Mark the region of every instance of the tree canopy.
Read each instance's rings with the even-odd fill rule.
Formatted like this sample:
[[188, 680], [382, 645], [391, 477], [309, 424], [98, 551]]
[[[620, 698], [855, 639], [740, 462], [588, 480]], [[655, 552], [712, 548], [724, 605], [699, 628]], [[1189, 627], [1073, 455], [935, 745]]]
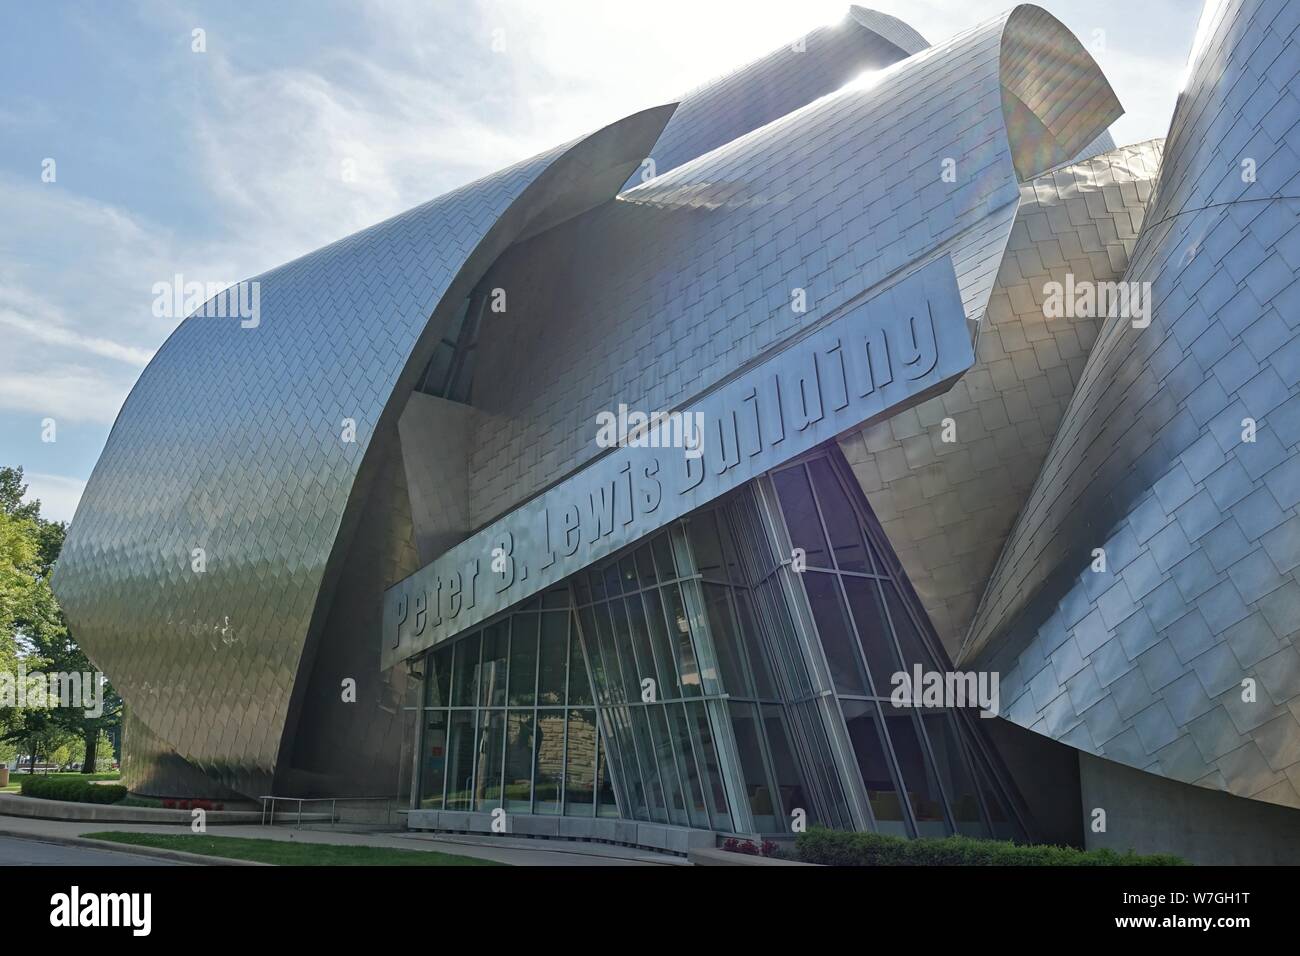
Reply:
[[[49, 582], [67, 533], [65, 523], [43, 519], [39, 500], [23, 501], [27, 491], [21, 467], [0, 467], [0, 671], [18, 679], [19, 670], [90, 674], [96, 670], [70, 633]], [[90, 718], [81, 707], [39, 708], [0, 705], [0, 739], [22, 747], [33, 756], [61, 748], [76, 750], [71, 745], [79, 742], [86, 754], [84, 771], [93, 772], [100, 734], [121, 724], [121, 701], [107, 684], [103, 688], [104, 714]]]

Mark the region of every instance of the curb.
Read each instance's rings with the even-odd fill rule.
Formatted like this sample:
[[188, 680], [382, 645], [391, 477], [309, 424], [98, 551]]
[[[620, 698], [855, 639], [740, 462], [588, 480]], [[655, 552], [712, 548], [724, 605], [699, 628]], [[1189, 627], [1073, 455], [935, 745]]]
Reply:
[[[16, 818], [102, 824], [157, 824], [189, 827], [193, 820], [191, 810], [145, 807], [125, 807], [114, 804], [92, 804], [27, 797], [17, 794], [0, 794], [0, 816]], [[208, 826], [243, 826], [263, 822], [263, 814], [257, 810], [207, 810], [206, 818]], [[328, 822], [331, 816], [326, 813], [303, 813], [302, 823], [315, 823]], [[296, 821], [298, 815], [292, 814], [292, 820]]]
[[0, 836], [58, 845], [98, 849], [156, 858], [189, 865], [214, 866], [273, 866], [274, 864], [212, 856], [162, 848], [148, 847], [83, 837], [71, 837], [0, 828]]
[[804, 862], [770, 857], [755, 856], [718, 849], [692, 849], [688, 855], [689, 861], [696, 866], [811, 866], [816, 865]]
[[685, 856], [675, 856], [670, 859], [654, 859], [641, 856], [627, 856], [616, 853], [604, 854], [576, 847], [608, 847], [614, 850], [627, 850], [633, 852], [657, 853], [668, 856], [664, 851], [613, 844], [597, 843], [549, 838], [524, 838], [509, 841], [496, 837], [484, 837], [472, 839], [480, 834], [466, 834], [453, 831], [412, 830], [404, 832], [403, 837], [414, 841], [481, 848], [547, 852], [601, 860], [610, 859], [620, 862], [631, 859], [650, 865], [661, 866], [687, 866], [691, 865]]

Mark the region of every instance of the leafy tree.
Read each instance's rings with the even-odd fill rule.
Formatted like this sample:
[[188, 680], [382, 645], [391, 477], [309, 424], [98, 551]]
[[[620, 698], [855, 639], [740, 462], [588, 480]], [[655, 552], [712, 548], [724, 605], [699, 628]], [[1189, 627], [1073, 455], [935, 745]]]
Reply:
[[22, 499], [26, 492], [26, 486], [23, 482], [23, 468], [0, 467], [0, 509], [11, 516], [34, 521], [39, 517], [40, 505], [39, 499], [24, 503]]
[[[20, 660], [30, 671], [41, 668], [51, 672], [94, 673], [95, 669], [70, 632], [48, 582], [66, 536], [66, 525], [41, 518], [39, 500], [22, 502], [26, 489], [21, 468], [0, 467], [0, 668], [15, 674]], [[121, 700], [107, 683], [103, 688], [103, 714], [90, 718], [81, 707], [0, 709], [0, 739], [21, 742], [30, 754], [33, 768], [40, 753], [49, 753], [66, 743], [65, 737], [75, 741], [85, 755], [82, 772], [94, 773], [104, 732], [121, 724]]]
[[[7, 510], [0, 510], [0, 670], [16, 679], [21, 657], [18, 635], [21, 622], [31, 618], [36, 587], [35, 570], [37, 550], [35, 524], [31, 518], [17, 515]], [[13, 731], [23, 723], [23, 713], [16, 708], [0, 708], [0, 735], [9, 740]], [[0, 480], [8, 477], [0, 469]]]
[[36, 551], [31, 522], [0, 511], [0, 665], [8, 667], [16, 660], [17, 646], [15, 631], [17, 621], [28, 614], [31, 600], [32, 574]]

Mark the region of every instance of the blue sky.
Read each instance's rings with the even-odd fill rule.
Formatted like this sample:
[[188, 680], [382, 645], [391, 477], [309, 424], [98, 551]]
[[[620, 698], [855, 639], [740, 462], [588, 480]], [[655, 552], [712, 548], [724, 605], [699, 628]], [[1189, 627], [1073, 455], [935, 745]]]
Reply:
[[[252, 276], [479, 176], [685, 91], [845, 13], [846, 0], [722, 0], [618, 4], [603, 0], [472, 2], [465, 0], [372, 0], [256, 3], [72, 2], [50, 1], [34, 7], [7, 6], [0, 16], [0, 380], [0, 464], [22, 465], [48, 516], [69, 520], [119, 407], [145, 364], [178, 320], [153, 316], [153, 284], [173, 278], [224, 283]], [[1165, 135], [1196, 27], [1199, 0], [1043, 0], [1093, 51], [1128, 112], [1113, 129], [1120, 144]], [[901, 17], [935, 43], [1011, 7], [1011, 0], [879, 0], [867, 5]], [[55, 442], [41, 441], [45, 419], [56, 422]], [[204, 30], [206, 52], [192, 51], [194, 29]], [[41, 180], [46, 159], [54, 159], [55, 181]]]

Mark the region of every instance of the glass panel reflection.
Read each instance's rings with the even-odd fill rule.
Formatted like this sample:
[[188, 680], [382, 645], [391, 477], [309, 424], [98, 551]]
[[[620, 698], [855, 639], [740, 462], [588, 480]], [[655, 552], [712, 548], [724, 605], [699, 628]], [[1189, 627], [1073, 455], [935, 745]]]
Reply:
[[[892, 675], [917, 663], [929, 671], [948, 666], [868, 506], [839, 460], [821, 452], [725, 497], [425, 656], [419, 806], [429, 809], [468, 810], [632, 819], [675, 826], [788, 835], [793, 813], [835, 827], [870, 826], [884, 833], [1022, 836], [1010, 802], [962, 716], [949, 711], [897, 711], [888, 704]], [[787, 558], [791, 546], [805, 549], [808, 567], [795, 574]]]
[[837, 577], [831, 574], [809, 571], [801, 575], [837, 693], [848, 695], [864, 695], [868, 693], [866, 680], [853, 632], [846, 612]]
[[423, 755], [421, 767], [421, 796], [420, 807], [424, 809], [442, 809], [446, 761], [447, 728], [448, 714], [444, 709], [436, 711], [425, 711], [425, 725], [423, 731]]
[[537, 711], [535, 733], [536, 764], [535, 769], [534, 814], [559, 814], [561, 810], [561, 790], [563, 782], [565, 747], [565, 714], [563, 710], [545, 710]]
[[452, 704], [456, 706], [475, 706], [477, 702], [479, 662], [479, 655], [481, 640], [481, 634], [475, 634], [469, 638], [456, 642], [453, 669]]
[[479, 706], [500, 706], [505, 703], [507, 676], [507, 658], [509, 635], [509, 621], [503, 621], [487, 628], [483, 634], [482, 657], [479, 672]]
[[502, 780], [504, 749], [504, 710], [480, 711], [480, 727], [477, 740], [477, 752], [475, 768], [474, 809], [483, 812], [502, 807]]
[[957, 739], [952, 715], [947, 713], [928, 713], [923, 716], [922, 721], [933, 752], [940, 779], [946, 792], [958, 832], [973, 837], [988, 837], [989, 831], [983, 820], [978, 796]]
[[937, 670], [933, 657], [925, 647], [910, 617], [903, 606], [896, 586], [886, 581], [882, 586], [890, 619], [902, 651], [905, 668], [910, 671], [917, 663], [925, 670]]
[[703, 587], [710, 634], [718, 660], [723, 689], [733, 695], [752, 698], [755, 693], [739, 644], [739, 638], [729, 596], [729, 588], [719, 585], [705, 583]]
[[[770, 477], [791, 543], [810, 551], [809, 567], [826, 566], [818, 551], [825, 547], [821, 529], [828, 530], [835, 571], [810, 570], [788, 576], [796, 592], [804, 592], [853, 746], [875, 827], [883, 832], [941, 835], [953, 832], [982, 836], [996, 831], [989, 817], [1002, 821], [1001, 835], [1024, 836], [1008, 814], [985, 758], [973, 756], [977, 751], [955, 711], [931, 709], [923, 715], [894, 709], [889, 699], [896, 674], [918, 666], [928, 673], [952, 669], [908, 585], [898, 561], [845, 462], [833, 451], [820, 451]], [[768, 733], [769, 743], [778, 737], [775, 728]]]
[[877, 581], [869, 578], [846, 577], [842, 579], [848, 599], [861, 650], [865, 657], [877, 697], [889, 696], [893, 688], [891, 679], [901, 668], [888, 621], [883, 612]]
[[427, 656], [425, 678], [426, 697], [425, 706], [432, 707], [446, 707], [450, 702], [450, 688], [453, 647], [447, 646]]
[[794, 467], [774, 473], [772, 479], [786, 519], [786, 523], [793, 547], [804, 551], [808, 567], [831, 567], [826, 541], [806, 473], [802, 464]]
[[908, 829], [896, 782], [879, 733], [874, 704], [862, 702], [845, 702], [844, 711], [848, 728], [876, 827], [879, 832], [903, 836], [908, 835]]
[[680, 698], [682, 694], [678, 673], [675, 649], [669, 635], [660, 594], [657, 589], [644, 591], [641, 596], [645, 612], [645, 618], [653, 651], [658, 667], [660, 698], [665, 700]]
[[670, 724], [670, 730], [679, 766], [679, 771], [683, 776], [688, 802], [688, 815], [692, 826], [706, 828], [710, 825], [709, 815], [690, 731], [685, 704], [674, 704], [665, 708]]
[[614, 792], [613, 779], [606, 754], [603, 734], [598, 736], [598, 756], [596, 786], [597, 810], [597, 815], [604, 817], [615, 817], [619, 815], [616, 797]]
[[714, 743], [712, 731], [705, 703], [691, 701], [687, 706], [703, 784], [713, 826], [719, 829], [730, 829], [732, 824], [722, 776]]
[[575, 633], [571, 632], [569, 643], [569, 663], [567, 688], [569, 704], [592, 704], [593, 700], [591, 683], [580, 641]]
[[537, 696], [539, 707], [565, 704], [568, 650], [568, 613], [547, 612], [540, 615], [541, 619]]
[[702, 692], [702, 683], [691, 634], [690, 626], [680, 588], [674, 584], [663, 589], [662, 596], [667, 614], [671, 641], [675, 635], [681, 688], [684, 696], [699, 696]]
[[764, 832], [776, 831], [776, 809], [774, 789], [766, 771], [757, 723], [756, 709], [753, 705], [732, 701], [729, 708], [740, 759], [745, 791], [755, 827]]
[[710, 579], [726, 579], [721, 545], [718, 535], [717, 523], [713, 512], [706, 510], [693, 515], [686, 522], [691, 548], [697, 572]]
[[943, 803], [933, 767], [918, 737], [913, 715], [886, 715], [885, 725], [894, 749], [904, 786], [913, 814], [919, 836], [940, 836], [948, 833]]
[[445, 807], [450, 810], [471, 810], [475, 748], [476, 711], [472, 710], [451, 711], [448, 750], [446, 795]]
[[998, 789], [994, 786], [982, 761], [974, 759], [980, 789], [990, 821], [993, 838], [1015, 840], [1023, 837], [1007, 810]]
[[672, 824], [680, 826], [689, 825], [685, 792], [664, 706], [649, 706], [644, 709], [650, 721], [652, 735], [655, 742], [655, 759], [665, 791], [669, 819]]
[[595, 712], [588, 709], [573, 709], [568, 712], [566, 755], [566, 766], [564, 778], [564, 813], [571, 816], [592, 816], [594, 812], [597, 750]]
[[512, 710], [507, 711], [505, 747], [505, 785], [506, 809], [511, 812], [529, 813], [532, 808], [532, 777], [534, 753], [534, 740], [533, 736], [534, 712], [530, 710]]
[[510, 665], [508, 703], [512, 706], [530, 706], [535, 702], [536, 672], [539, 614], [515, 614], [511, 620]]
[[810, 824], [819, 822], [813, 810], [799, 773], [784, 714], [783, 708], [772, 705], [764, 705], [762, 709], [763, 721], [772, 758], [773, 767], [780, 796], [778, 807], [786, 822], [792, 821], [795, 810], [803, 810]]
[[864, 535], [848, 497], [833, 473], [828, 460], [823, 457], [810, 461], [808, 466], [831, 541], [831, 546], [836, 566], [842, 571], [865, 572], [871, 570], [864, 544]]

